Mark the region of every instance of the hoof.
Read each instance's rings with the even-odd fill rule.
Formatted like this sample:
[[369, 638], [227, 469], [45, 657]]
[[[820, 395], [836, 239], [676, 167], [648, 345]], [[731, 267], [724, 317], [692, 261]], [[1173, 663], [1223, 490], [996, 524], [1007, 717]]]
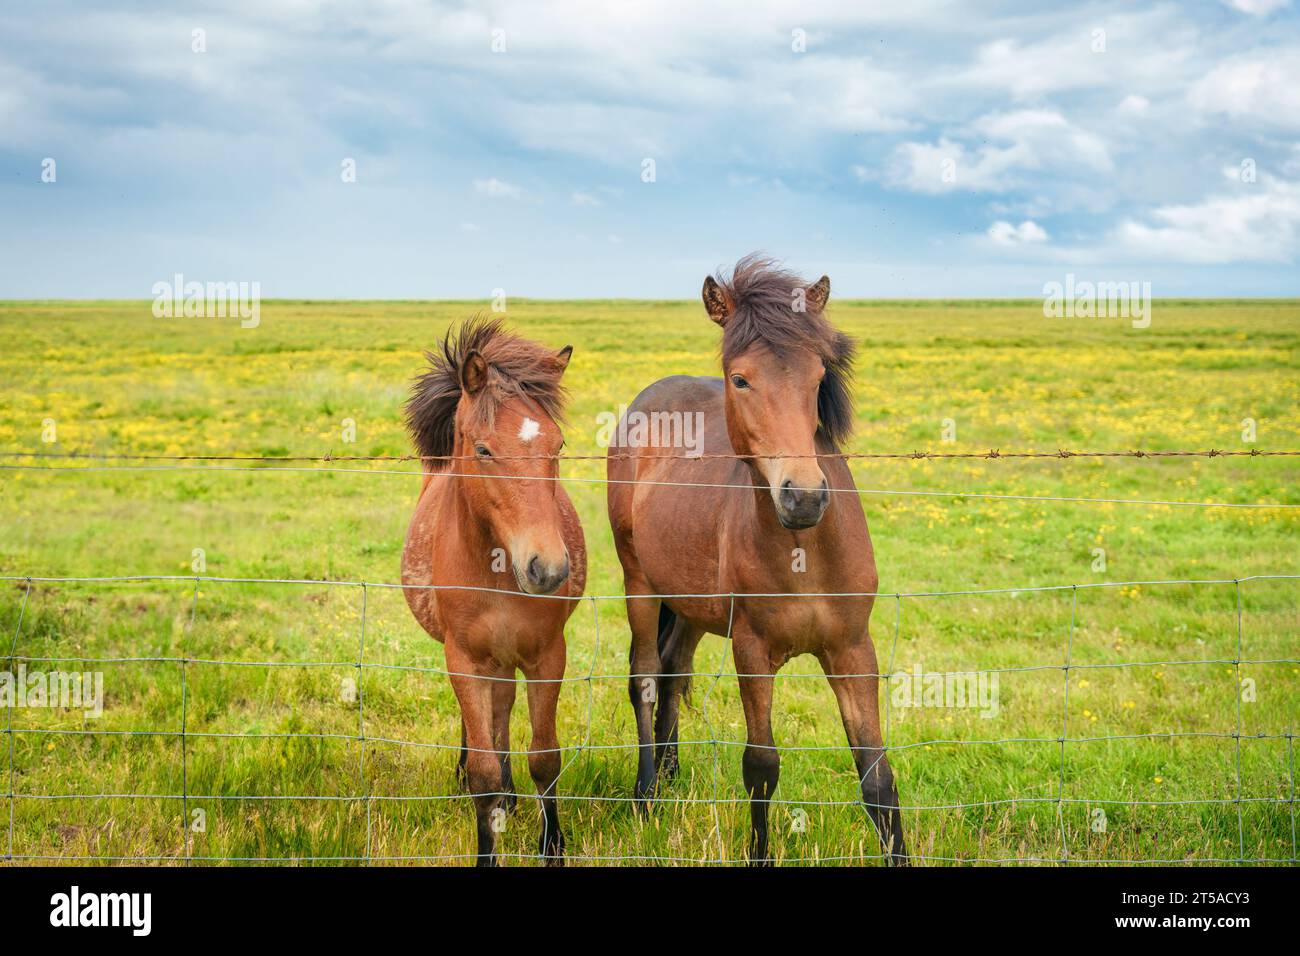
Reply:
[[652, 780], [648, 785], [638, 781], [634, 792], [634, 807], [639, 816], [647, 816], [656, 797], [656, 782]]
[[562, 839], [549, 845], [539, 845], [539, 854], [544, 860], [545, 865], [549, 867], [561, 867], [565, 865], [564, 853], [565, 851], [564, 841]]

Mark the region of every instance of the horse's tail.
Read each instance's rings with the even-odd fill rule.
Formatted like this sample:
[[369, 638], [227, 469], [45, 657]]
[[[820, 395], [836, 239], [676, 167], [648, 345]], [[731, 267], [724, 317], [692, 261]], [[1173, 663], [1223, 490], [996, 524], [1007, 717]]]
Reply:
[[[668, 607], [666, 603], [661, 603], [659, 615], [659, 627], [657, 639], [657, 648], [661, 664], [661, 672], [667, 674], [678, 674], [682, 667], [682, 662], [678, 660], [680, 635], [678, 625], [678, 615]], [[685, 677], [681, 692], [684, 699], [689, 700], [691, 682], [689, 677]]]
[[677, 616], [666, 604], [661, 602], [659, 613], [657, 647], [661, 662], [671, 648], [673, 631]]
[[[680, 665], [676, 658], [678, 650], [677, 631], [678, 615], [665, 604], [661, 602], [659, 614], [658, 631], [656, 642], [660, 663], [660, 674], [669, 674], [678, 673], [677, 669]], [[689, 699], [690, 679], [686, 678], [682, 691], [683, 696]], [[629, 647], [629, 666], [632, 660], [632, 648]]]

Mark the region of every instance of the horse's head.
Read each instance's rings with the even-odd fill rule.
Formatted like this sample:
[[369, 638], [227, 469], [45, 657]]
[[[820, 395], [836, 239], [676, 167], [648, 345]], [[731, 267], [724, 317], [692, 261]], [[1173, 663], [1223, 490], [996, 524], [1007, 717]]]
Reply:
[[726, 422], [731, 445], [769, 488], [778, 519], [784, 527], [797, 530], [812, 527], [820, 521], [831, 501], [826, 478], [817, 458], [819, 435], [833, 448], [849, 433], [852, 415], [847, 385], [853, 349], [852, 341], [829, 325], [822, 314], [828, 298], [830, 282], [825, 276], [811, 285], [765, 260], [753, 256], [740, 260], [730, 280], [705, 279], [703, 297], [709, 316], [724, 329], [722, 350]]
[[[517, 584], [531, 594], [553, 594], [569, 576], [569, 558], [564, 541], [557, 498], [558, 459], [564, 441], [557, 423], [540, 404], [522, 395], [499, 397], [490, 395], [494, 370], [482, 354], [471, 351], [461, 367], [463, 396], [456, 419], [458, 471], [482, 480], [467, 480], [465, 491], [472, 509], [491, 529], [493, 539], [505, 547]], [[550, 357], [557, 379], [568, 363], [572, 349], [568, 347]], [[491, 412], [485, 414], [482, 403], [494, 403]]]
[[[467, 322], [453, 342], [450, 332], [440, 355], [430, 355], [432, 369], [419, 381], [406, 413], [423, 455], [451, 457], [469, 511], [485, 529], [494, 548], [503, 547], [519, 587], [530, 594], [553, 594], [568, 579], [569, 563], [558, 499], [558, 455], [564, 443], [559, 424], [564, 393], [560, 380], [572, 353], [571, 346], [555, 352], [504, 331], [499, 322]], [[443, 419], [434, 422], [435, 404]]]

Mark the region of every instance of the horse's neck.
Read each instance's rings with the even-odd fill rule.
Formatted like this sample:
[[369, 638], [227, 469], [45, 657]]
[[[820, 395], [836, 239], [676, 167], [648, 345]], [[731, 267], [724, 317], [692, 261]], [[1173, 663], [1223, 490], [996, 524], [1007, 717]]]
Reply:
[[[425, 493], [438, 495], [434, 526], [431, 530], [433, 549], [453, 558], [468, 555], [487, 554], [491, 546], [489, 534], [484, 523], [474, 512], [464, 491], [464, 479], [450, 474], [443, 474], [440, 481], [437, 475], [433, 475], [434, 485]], [[470, 562], [470, 566], [478, 566], [478, 562]]]
[[738, 509], [742, 532], [746, 539], [752, 542], [755, 550], [761, 551], [765, 549], [765, 543], [790, 533], [779, 523], [769, 487], [755, 483], [752, 494], [745, 495], [744, 507]]
[[[792, 556], [788, 548], [799, 547], [810, 553], [816, 552], [822, 559], [853, 564], [864, 558], [870, 564], [870, 540], [860, 502], [856, 494], [846, 491], [832, 491], [830, 505], [819, 524], [794, 534], [780, 524], [769, 489], [765, 486], [756, 485], [751, 493], [736, 492], [741, 499], [728, 517], [723, 530], [738, 549], [733, 555], [755, 566], [768, 568], [783, 578], [792, 572]], [[831, 487], [846, 488], [843, 478]], [[850, 475], [847, 479], [847, 488], [855, 488]], [[806, 579], [806, 574], [799, 571], [798, 580]]]

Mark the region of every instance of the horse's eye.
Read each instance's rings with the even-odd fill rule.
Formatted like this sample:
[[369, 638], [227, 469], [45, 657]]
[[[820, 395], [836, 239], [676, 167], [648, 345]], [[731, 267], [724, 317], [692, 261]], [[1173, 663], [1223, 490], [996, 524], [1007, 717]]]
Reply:
[[478, 443], [475, 447], [475, 454], [482, 458], [491, 458], [492, 456], [490, 450], [484, 445]]
[[750, 386], [748, 382], [740, 375], [731, 375], [731, 383], [738, 389], [748, 389]]

